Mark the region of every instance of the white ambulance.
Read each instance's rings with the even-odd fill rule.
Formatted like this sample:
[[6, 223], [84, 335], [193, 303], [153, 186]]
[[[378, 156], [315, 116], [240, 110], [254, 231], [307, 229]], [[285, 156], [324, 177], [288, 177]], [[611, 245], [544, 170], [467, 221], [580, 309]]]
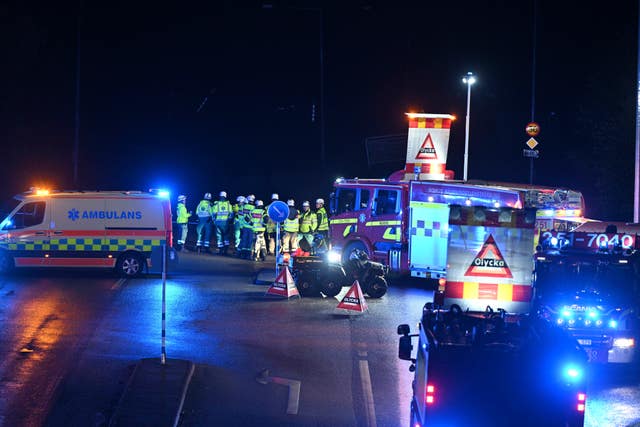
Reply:
[[15, 196], [5, 218], [0, 223], [0, 272], [7, 272], [19, 267], [94, 267], [115, 269], [118, 274], [128, 277], [136, 276], [144, 272], [160, 272], [162, 267], [163, 248], [172, 248], [172, 217], [168, 193], [164, 191], [71, 191], [55, 192], [33, 189], [28, 192]]

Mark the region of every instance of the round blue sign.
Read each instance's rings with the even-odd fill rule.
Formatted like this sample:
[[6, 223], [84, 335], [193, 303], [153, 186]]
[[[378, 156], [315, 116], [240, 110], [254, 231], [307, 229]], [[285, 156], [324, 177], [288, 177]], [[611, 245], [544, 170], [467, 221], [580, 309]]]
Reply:
[[269, 216], [274, 222], [279, 223], [283, 222], [288, 217], [289, 213], [289, 209], [288, 205], [284, 202], [280, 201], [273, 201], [268, 207], [267, 212]]

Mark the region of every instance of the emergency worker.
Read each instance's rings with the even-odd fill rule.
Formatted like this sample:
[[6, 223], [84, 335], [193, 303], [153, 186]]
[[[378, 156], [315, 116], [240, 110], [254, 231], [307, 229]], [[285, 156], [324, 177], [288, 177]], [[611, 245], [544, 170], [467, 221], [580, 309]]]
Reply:
[[211, 211], [212, 218], [216, 229], [216, 238], [218, 251], [218, 255], [227, 255], [229, 244], [229, 225], [232, 214], [232, 207], [230, 203], [227, 199], [227, 195], [226, 191], [221, 191], [219, 194], [219, 198], [213, 205]]
[[[304, 201], [302, 205], [302, 211], [300, 215], [299, 222], [299, 229], [298, 240], [299, 244], [304, 239], [308, 244], [309, 249], [313, 246], [314, 233], [318, 226], [317, 217], [315, 213], [310, 210], [310, 201]], [[307, 247], [305, 244], [304, 247]]]
[[[280, 226], [268, 216], [268, 206], [265, 213], [266, 217], [266, 230], [268, 241], [268, 255], [274, 255], [276, 246], [276, 239], [277, 235], [276, 228]], [[279, 197], [277, 193], [273, 193], [271, 199], [271, 203], [279, 200]]]
[[243, 196], [237, 196], [237, 203], [232, 207], [233, 211], [234, 220], [234, 245], [236, 257], [240, 255], [240, 251], [241, 229], [242, 229], [240, 216], [244, 208], [246, 202], [246, 198]]
[[263, 201], [258, 199], [255, 203], [255, 208], [251, 211], [251, 215], [253, 234], [253, 244], [252, 259], [255, 261], [264, 261], [266, 258], [265, 226], [266, 214]]
[[186, 203], [186, 195], [179, 195], [177, 201], [178, 199], [176, 214], [177, 218], [176, 220], [180, 234], [180, 236], [177, 240], [177, 250], [182, 251], [188, 252], [188, 251], [185, 245], [188, 232], [188, 221], [190, 216], [192, 215], [191, 212], [187, 212]]
[[299, 229], [299, 211], [295, 207], [295, 201], [291, 198], [287, 202], [289, 209], [289, 214], [283, 225], [283, 253], [293, 253], [296, 251], [298, 244], [298, 240], [297, 236]]
[[250, 260], [253, 247], [253, 230], [251, 214], [254, 208], [255, 196], [251, 194], [246, 197], [246, 202], [243, 206], [242, 211], [239, 212], [241, 233], [240, 236], [239, 252], [237, 255], [241, 258]]
[[210, 240], [212, 228], [211, 213], [211, 193], [205, 193], [203, 200], [201, 200], [196, 209], [196, 213], [198, 217], [197, 234], [197, 241], [196, 246], [199, 251], [204, 247], [205, 252], [210, 252]]
[[324, 201], [321, 197], [316, 200], [316, 209], [317, 223], [318, 225], [317, 230], [317, 234], [321, 234], [324, 245], [328, 247], [329, 241], [329, 220], [328, 215], [324, 206]]

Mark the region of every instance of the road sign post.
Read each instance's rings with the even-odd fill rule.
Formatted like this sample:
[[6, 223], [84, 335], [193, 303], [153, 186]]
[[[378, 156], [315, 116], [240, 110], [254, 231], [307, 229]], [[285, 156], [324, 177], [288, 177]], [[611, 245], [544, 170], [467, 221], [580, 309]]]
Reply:
[[279, 272], [279, 268], [278, 259], [280, 255], [280, 224], [286, 220], [289, 214], [289, 206], [285, 203], [281, 201], [274, 201], [268, 206], [267, 211], [270, 219], [276, 223], [276, 240], [275, 257], [276, 259], [275, 264], [276, 278]]

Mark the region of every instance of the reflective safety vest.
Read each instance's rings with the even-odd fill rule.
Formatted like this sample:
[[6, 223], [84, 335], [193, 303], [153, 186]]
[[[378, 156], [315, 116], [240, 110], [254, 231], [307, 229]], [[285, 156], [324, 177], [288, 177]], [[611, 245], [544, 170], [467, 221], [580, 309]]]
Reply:
[[303, 211], [299, 221], [300, 222], [299, 231], [306, 234], [314, 232], [318, 226], [317, 222], [317, 218], [315, 214], [310, 210], [306, 211]]
[[211, 202], [207, 200], [201, 200], [196, 209], [197, 216], [201, 219], [211, 217]]
[[316, 210], [316, 214], [318, 223], [317, 231], [328, 231], [329, 229], [329, 222], [327, 213], [324, 207], [324, 206]]
[[255, 207], [255, 206], [249, 203], [246, 203], [238, 214], [240, 218], [240, 223], [242, 228], [252, 228], [252, 221], [251, 214]]
[[214, 203], [211, 209], [211, 214], [213, 218], [216, 223], [221, 224], [227, 223], [232, 213], [232, 207], [229, 201], [225, 200], [219, 200]]
[[285, 220], [283, 224], [283, 228], [285, 232], [299, 232], [299, 214], [296, 208], [289, 207], [289, 216]]
[[188, 213], [186, 207], [184, 203], [181, 202], [177, 204], [177, 218], [176, 222], [179, 224], [183, 224], [188, 223], [188, 219], [191, 215], [192, 214]]
[[254, 232], [265, 232], [265, 227], [264, 220], [265, 210], [262, 208], [255, 207], [251, 212], [252, 227]]
[[242, 206], [240, 203], [235, 203], [237, 204], [232, 205], [232, 211], [234, 218], [234, 222], [235, 224], [239, 223], [239, 220], [240, 212], [242, 209], [243, 204]]

